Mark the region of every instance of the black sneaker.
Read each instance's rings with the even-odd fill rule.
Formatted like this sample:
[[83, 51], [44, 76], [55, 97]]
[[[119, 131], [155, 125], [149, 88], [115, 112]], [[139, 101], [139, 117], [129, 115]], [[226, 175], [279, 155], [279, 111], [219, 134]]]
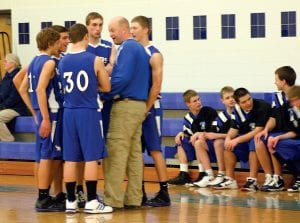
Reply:
[[53, 198], [53, 199], [57, 201], [58, 202], [65, 202], [67, 198], [66, 193], [62, 192], [58, 194]]
[[147, 193], [143, 192], [142, 202], [142, 206], [147, 206], [148, 199], [146, 194]]
[[163, 190], [160, 190], [155, 197], [147, 201], [147, 205], [153, 207], [157, 207], [170, 206], [171, 204], [170, 198], [168, 192]]
[[258, 190], [258, 188], [257, 184], [256, 179], [249, 177], [247, 177], [247, 180], [245, 184], [241, 189], [241, 191], [247, 191], [254, 192]]
[[188, 173], [186, 172], [180, 171], [179, 175], [178, 176], [174, 178], [169, 180], [168, 183], [168, 184], [179, 185], [185, 185], [186, 183], [190, 183], [191, 181], [191, 179]]
[[42, 200], [37, 199], [35, 206], [36, 211], [39, 212], [60, 212], [65, 211], [65, 205], [64, 207], [53, 199], [51, 196], [48, 196], [48, 197]]
[[54, 200], [57, 204], [59, 206], [63, 209], [65, 209], [67, 196], [65, 195], [67, 194], [62, 192], [58, 194], [53, 198]]
[[272, 181], [267, 187], [265, 191], [269, 192], [282, 191], [286, 188], [285, 187], [283, 179], [281, 176], [273, 176], [273, 180]]
[[288, 190], [286, 191], [291, 192], [300, 192], [300, 179], [297, 178], [297, 179], [292, 186], [293, 187], [288, 188]]
[[78, 208], [84, 208], [86, 203], [85, 197], [83, 192], [81, 191], [79, 191], [76, 195], [76, 197], [78, 201]]

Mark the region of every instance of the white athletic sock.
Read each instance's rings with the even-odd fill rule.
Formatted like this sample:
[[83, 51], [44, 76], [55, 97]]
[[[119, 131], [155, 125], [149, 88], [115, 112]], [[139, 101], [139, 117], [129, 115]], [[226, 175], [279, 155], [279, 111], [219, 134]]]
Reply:
[[204, 172], [204, 169], [201, 163], [198, 164], [199, 172]]
[[225, 171], [218, 171], [218, 174], [221, 175], [225, 176]]
[[211, 169], [209, 169], [204, 172], [206, 172], [208, 176], [213, 176], [213, 170]]
[[180, 164], [180, 171], [184, 172], [188, 172], [188, 164]]

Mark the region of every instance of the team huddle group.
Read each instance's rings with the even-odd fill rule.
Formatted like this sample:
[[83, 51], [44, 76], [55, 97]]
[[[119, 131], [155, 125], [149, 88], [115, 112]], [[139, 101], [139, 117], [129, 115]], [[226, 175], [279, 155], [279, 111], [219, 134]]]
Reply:
[[[114, 18], [109, 22], [108, 29], [112, 42], [101, 39], [101, 34], [103, 26], [103, 18], [98, 12], [91, 12], [86, 17], [86, 24], [75, 23], [69, 30], [64, 27], [57, 25], [42, 29], [36, 36], [37, 46], [40, 52], [32, 60], [29, 65], [22, 68], [18, 73], [14, 71], [13, 82], [27, 108], [32, 114], [37, 125], [36, 140], [36, 171], [38, 191], [38, 197], [35, 204], [35, 209], [40, 212], [61, 211], [72, 213], [78, 212], [80, 208], [84, 208], [84, 213], [110, 213], [117, 209], [130, 209], [145, 206], [157, 207], [170, 205], [167, 181], [167, 171], [161, 149], [160, 125], [156, 122], [157, 116], [161, 118], [160, 95], [163, 67], [163, 56], [149, 41], [150, 25], [148, 18], [143, 16], [136, 16], [130, 22], [125, 18], [120, 16]], [[145, 149], [151, 155], [155, 161], [160, 183], [160, 189], [154, 198], [148, 200], [143, 183], [143, 153]], [[102, 160], [105, 183], [103, 199], [97, 195], [98, 161]], [[125, 192], [122, 188], [125, 175], [128, 179]], [[11, 55], [7, 57], [6, 63], [14, 62]], [[50, 185], [53, 186], [54, 196], [50, 196]], [[62, 180], [65, 181], [66, 195], [63, 191]], [[83, 178], [85, 182], [86, 194], [84, 193]], [[115, 45], [119, 45], [117, 51]]]
[[[189, 110], [183, 121], [183, 130], [175, 138], [180, 166], [180, 173], [176, 178], [168, 180], [166, 166], [161, 149], [161, 130], [162, 110], [160, 106], [160, 94], [163, 70], [163, 56], [149, 41], [148, 37], [151, 30], [149, 20], [143, 16], [136, 16], [129, 22], [125, 17], [115, 17], [109, 22], [108, 29], [112, 42], [101, 39], [104, 18], [97, 12], [92, 12], [87, 15], [85, 25], [79, 23], [75, 24], [68, 30], [64, 27], [56, 25], [41, 30], [36, 36], [37, 46], [40, 52], [28, 65], [15, 74], [13, 81], [27, 107], [32, 114], [37, 125], [36, 142], [36, 169], [38, 196], [35, 206], [37, 211], [64, 211], [75, 214], [82, 207], [86, 213], [110, 213], [117, 209], [127, 209], [138, 208], [145, 205], [155, 207], [167, 206], [171, 204], [168, 191], [168, 184], [204, 187], [211, 186], [216, 189], [237, 189], [238, 185], [234, 177], [234, 169], [238, 161], [249, 161], [250, 175], [241, 190], [254, 191], [258, 190], [257, 173], [261, 166], [265, 173], [265, 182], [259, 189], [263, 191], [277, 191], [285, 189], [282, 174], [282, 165], [286, 165], [295, 175], [295, 183], [288, 191], [300, 191], [300, 113], [297, 106], [300, 105], [300, 86], [295, 86], [296, 74], [292, 67], [286, 66], [278, 68], [275, 72], [275, 83], [280, 93], [274, 93], [272, 105], [260, 99], [253, 99], [246, 88], [233, 89], [230, 85], [221, 89], [221, 99], [225, 106], [224, 111], [218, 112], [213, 108], [202, 105], [198, 92], [188, 89], [182, 96]], [[143, 161], [142, 154], [145, 150], [153, 157], [160, 184], [160, 189], [154, 198], [148, 199], [143, 185]], [[104, 176], [104, 194], [102, 199], [97, 195], [98, 161], [102, 160]], [[196, 159], [199, 163], [199, 177], [193, 182], [188, 173], [188, 162]], [[217, 162], [218, 173], [215, 178], [210, 162]], [[125, 175], [128, 179], [125, 192], [121, 189]], [[55, 196], [50, 196], [50, 185], [53, 185]], [[66, 193], [63, 194], [62, 179], [65, 183]], [[83, 178], [86, 186], [86, 196], [83, 189]], [[114, 45], [119, 45], [117, 51]]]

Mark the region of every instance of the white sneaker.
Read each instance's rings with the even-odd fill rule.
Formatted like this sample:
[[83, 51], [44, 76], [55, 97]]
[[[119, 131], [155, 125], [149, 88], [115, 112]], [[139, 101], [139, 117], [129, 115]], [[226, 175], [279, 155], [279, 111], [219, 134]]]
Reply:
[[78, 206], [78, 202], [77, 200], [73, 201], [74, 202], [68, 200], [67, 198], [66, 201], [66, 208], [65, 212], [70, 213], [77, 213], [79, 211]]
[[103, 202], [98, 200], [99, 199], [96, 199], [86, 202], [84, 212], [87, 213], [109, 213], [113, 212], [113, 208], [104, 204]]
[[216, 178], [208, 183], [208, 186], [215, 186], [223, 182], [224, 180], [224, 175], [220, 174], [218, 174]]
[[213, 180], [214, 180], [214, 176], [204, 176], [200, 181], [192, 183], [195, 185], [201, 188], [206, 187], [207, 187], [207, 186], [209, 183], [210, 182]]
[[230, 179], [231, 178], [226, 178], [225, 181], [213, 187], [215, 189], [237, 189], [238, 187], [236, 180]]

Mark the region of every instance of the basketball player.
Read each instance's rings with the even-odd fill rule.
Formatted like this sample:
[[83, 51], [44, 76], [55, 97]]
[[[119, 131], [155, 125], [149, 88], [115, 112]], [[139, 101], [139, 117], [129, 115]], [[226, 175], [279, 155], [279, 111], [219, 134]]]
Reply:
[[[47, 28], [42, 30], [38, 33], [36, 38], [38, 47], [40, 54], [35, 57], [29, 65], [27, 74], [23, 80], [20, 91], [22, 97], [28, 108], [33, 109], [33, 112], [36, 116], [37, 124], [38, 124], [36, 136], [36, 161], [39, 165], [37, 172], [39, 195], [35, 205], [36, 210], [44, 212], [51, 211], [64, 211], [64, 204], [63, 206], [56, 202], [56, 200], [49, 196], [49, 191], [51, 180], [51, 170], [53, 162], [53, 147], [51, 135], [53, 131], [52, 127], [52, 122], [56, 120], [56, 116], [51, 107], [54, 104], [48, 103], [54, 95], [53, 90], [53, 78], [55, 74], [55, 63], [50, 56], [57, 55], [60, 47], [60, 35], [57, 31]], [[30, 95], [29, 99], [28, 91]]]
[[162, 55], [157, 48], [150, 44], [148, 35], [151, 33], [150, 23], [148, 18], [144, 16], [136, 16], [131, 21], [131, 33], [134, 39], [136, 40], [144, 46], [146, 51], [150, 58], [150, 64], [151, 74], [149, 94], [148, 98], [146, 102], [148, 115], [143, 123], [142, 130], [142, 142], [143, 150], [146, 150], [152, 157], [154, 161], [160, 184], [160, 190], [154, 198], [148, 201], [144, 189], [144, 184], [143, 187], [143, 203], [144, 203], [150, 206], [170, 206], [170, 200], [168, 192], [167, 179], [168, 181], [166, 165], [161, 150], [161, 134], [162, 114], [162, 110], [160, 100], [160, 95], [163, 73], [163, 59]]
[[100, 58], [86, 51], [88, 43], [88, 29], [82, 24], [75, 24], [70, 29], [70, 39], [73, 44], [71, 51], [59, 62], [59, 73], [63, 76], [64, 98], [63, 137], [63, 157], [65, 161], [64, 178], [66, 185], [67, 194], [66, 207], [66, 212], [74, 213], [78, 212], [78, 201], [76, 198], [75, 191], [77, 176], [77, 164], [80, 162], [85, 162], [85, 179], [87, 190], [87, 201], [85, 204], [84, 212], [89, 213], [109, 213], [113, 211], [111, 207], [104, 204], [97, 196], [98, 160], [103, 158], [107, 153], [104, 140], [101, 133], [102, 129], [99, 119], [98, 88], [105, 92], [110, 91], [110, 86], [109, 77]]

